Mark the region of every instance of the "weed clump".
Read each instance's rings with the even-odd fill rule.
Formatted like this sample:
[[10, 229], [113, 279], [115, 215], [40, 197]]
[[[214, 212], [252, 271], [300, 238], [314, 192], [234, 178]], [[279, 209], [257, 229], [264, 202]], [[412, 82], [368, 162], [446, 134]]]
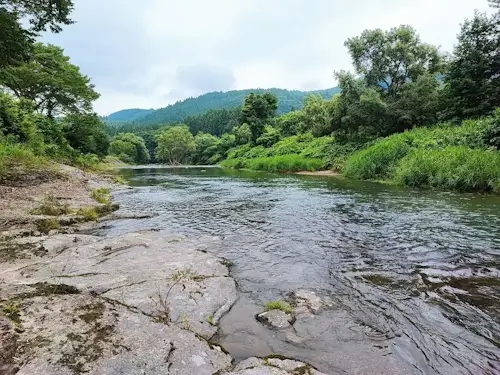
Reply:
[[265, 311], [276, 310], [280, 310], [284, 312], [289, 314], [293, 312], [291, 305], [288, 303], [284, 301], [280, 300], [274, 300], [276, 301], [271, 301], [265, 304]]
[[70, 214], [72, 211], [68, 204], [61, 204], [56, 198], [52, 196], [48, 196], [43, 201], [40, 206], [31, 211], [32, 214], [37, 215], [59, 216], [61, 215]]
[[92, 198], [98, 202], [102, 204], [110, 204], [111, 200], [110, 194], [110, 190], [111, 189], [102, 187], [92, 190], [91, 195]]

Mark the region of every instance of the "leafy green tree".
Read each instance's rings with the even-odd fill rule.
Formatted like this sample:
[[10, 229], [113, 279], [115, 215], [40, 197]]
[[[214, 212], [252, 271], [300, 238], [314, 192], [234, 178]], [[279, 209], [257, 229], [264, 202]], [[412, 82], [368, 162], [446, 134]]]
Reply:
[[481, 116], [492, 112], [495, 108], [500, 106], [500, 17], [498, 13], [492, 16], [476, 12], [472, 20], [466, 20], [463, 24], [454, 51], [454, 55], [445, 76], [444, 117], [459, 119]]
[[331, 101], [324, 100], [322, 97], [316, 94], [310, 94], [305, 98], [303, 110], [303, 120], [307, 129], [311, 131], [314, 136], [319, 137], [326, 135], [331, 134], [332, 130], [332, 124], [336, 108], [335, 104]]
[[[73, 9], [73, 2], [70, 0], [0, 0], [0, 46], [0, 69], [10, 66], [18, 65], [29, 60], [31, 53], [31, 47], [38, 33], [44, 31], [49, 30], [56, 33], [61, 31], [61, 24], [71, 24], [73, 21], [68, 17]], [[21, 20], [29, 22], [24, 24]], [[27, 23], [30, 27], [24, 27]]]
[[63, 120], [62, 119], [65, 136], [71, 147], [85, 154], [92, 153], [102, 157], [103, 156], [107, 155], [109, 144], [109, 138], [107, 134], [105, 125], [96, 114], [77, 113], [66, 116]]
[[276, 143], [281, 139], [281, 135], [278, 129], [274, 127], [270, 126], [266, 126], [261, 136], [257, 139], [256, 143], [265, 147], [270, 147]]
[[18, 66], [5, 68], [0, 70], [0, 85], [10, 90], [16, 97], [29, 99], [33, 102], [36, 110], [51, 117], [61, 114], [67, 114], [92, 111], [92, 102], [99, 97], [88, 77], [82, 74], [77, 66], [71, 64], [69, 58], [63, 54], [63, 49], [56, 46], [37, 43], [34, 47], [34, 52], [30, 62]]
[[436, 47], [422, 42], [413, 27], [403, 25], [385, 32], [379, 29], [371, 30], [365, 30], [359, 37], [349, 38], [345, 44], [353, 60], [356, 72], [364, 77], [368, 86], [376, 87], [391, 96], [398, 95], [403, 85], [409, 82], [414, 81], [420, 76], [428, 72], [435, 73], [441, 69], [442, 59]]
[[278, 101], [275, 95], [270, 93], [258, 94], [250, 93], [245, 99], [242, 109], [242, 113], [241, 124], [248, 124], [252, 135], [252, 142], [255, 143], [257, 139], [261, 136], [268, 121], [275, 116], [278, 105]]
[[193, 136], [186, 125], [179, 125], [162, 130], [156, 137], [158, 145], [156, 151], [156, 157], [160, 162], [172, 164], [179, 164], [187, 162], [192, 154], [196, 149], [196, 144]]
[[211, 134], [200, 132], [194, 138], [196, 148], [192, 156], [192, 161], [196, 164], [211, 164], [213, 158], [218, 152], [217, 146], [218, 146], [219, 139]]
[[306, 131], [306, 127], [304, 115], [304, 111], [296, 110], [291, 112], [284, 114], [276, 118], [276, 124], [280, 131], [282, 135], [286, 137], [296, 135], [302, 133]]
[[234, 135], [236, 140], [236, 144], [241, 145], [246, 144], [251, 142], [252, 134], [249, 125], [245, 123], [240, 126], [237, 126], [233, 128], [232, 132]]
[[220, 138], [217, 145], [217, 153], [223, 158], [225, 158], [230, 150], [236, 146], [236, 138], [234, 134], [225, 133]]
[[146, 164], [150, 161], [150, 156], [147, 148], [146, 147], [144, 139], [132, 133], [119, 133], [112, 141], [109, 148], [109, 154], [116, 156], [121, 160], [127, 163]]

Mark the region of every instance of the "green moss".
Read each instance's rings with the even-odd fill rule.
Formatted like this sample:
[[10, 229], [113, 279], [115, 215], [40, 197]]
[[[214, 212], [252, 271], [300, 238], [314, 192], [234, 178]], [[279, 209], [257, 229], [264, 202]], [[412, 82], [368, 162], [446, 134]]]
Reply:
[[289, 314], [293, 312], [291, 305], [284, 301], [278, 300], [275, 301], [271, 301], [265, 304], [265, 311], [276, 310], [280, 310], [284, 312]]
[[211, 315], [207, 318], [207, 322], [211, 325], [215, 325], [214, 320], [213, 315]]

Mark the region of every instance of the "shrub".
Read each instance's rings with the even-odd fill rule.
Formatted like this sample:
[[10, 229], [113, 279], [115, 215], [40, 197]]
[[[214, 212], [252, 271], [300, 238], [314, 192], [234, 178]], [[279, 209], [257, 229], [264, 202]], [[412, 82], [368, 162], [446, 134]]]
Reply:
[[98, 202], [104, 204], [109, 204], [111, 200], [110, 195], [110, 189], [108, 188], [100, 187], [102, 188], [93, 189], [90, 196]]
[[56, 198], [52, 196], [48, 196], [42, 203], [42, 204], [31, 212], [32, 214], [39, 215], [57, 216], [61, 215], [70, 214], [72, 210], [68, 204], [61, 204]]
[[13, 144], [6, 142], [0, 142], [0, 184], [15, 184], [19, 182], [27, 182], [31, 181], [35, 182], [46, 181], [58, 176], [56, 169], [52, 167], [44, 157], [35, 155], [32, 150], [23, 145], [17, 144]]
[[372, 179], [389, 177], [399, 161], [410, 151], [411, 148], [406, 133], [389, 137], [377, 143], [354, 154], [347, 159], [343, 172], [347, 177], [359, 179]]
[[83, 207], [79, 209], [78, 209], [76, 213], [78, 215], [83, 217], [84, 221], [98, 221], [99, 217], [99, 213], [97, 211], [95, 207]]
[[402, 159], [394, 174], [394, 180], [400, 184], [410, 186], [432, 187], [465, 191], [500, 192], [500, 152], [476, 149], [463, 146], [450, 146], [441, 150], [430, 150], [418, 149], [413, 151]]
[[320, 159], [306, 158], [300, 155], [291, 154], [293, 155], [283, 155], [249, 159], [245, 159], [240, 164], [244, 164], [244, 168], [255, 170], [260, 170], [272, 172], [287, 172], [310, 171], [316, 171], [321, 169], [325, 163]]

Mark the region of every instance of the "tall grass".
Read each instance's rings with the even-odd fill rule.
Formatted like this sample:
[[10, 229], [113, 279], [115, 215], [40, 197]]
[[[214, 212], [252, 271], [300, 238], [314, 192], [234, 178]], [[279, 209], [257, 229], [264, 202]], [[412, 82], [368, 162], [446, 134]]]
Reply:
[[308, 158], [295, 154], [289, 155], [282, 155], [267, 157], [252, 158], [248, 159], [242, 158], [232, 159], [228, 159], [222, 162], [221, 165], [228, 168], [245, 168], [255, 170], [260, 170], [272, 172], [287, 172], [310, 171], [316, 171], [321, 169], [324, 165], [322, 159]]
[[20, 144], [14, 144], [6, 142], [0, 142], [0, 184], [14, 184], [22, 180], [45, 180], [54, 177], [57, 173], [55, 169], [49, 163], [46, 158], [36, 155], [32, 150], [25, 146]]
[[496, 151], [469, 148], [464, 146], [450, 146], [440, 150], [436, 149], [432, 150], [416, 149], [403, 158], [394, 173], [394, 181], [402, 185], [425, 187], [431, 187], [464, 191], [495, 192], [500, 194], [500, 152]]
[[397, 165], [400, 160], [410, 151], [411, 147], [405, 134], [399, 134], [378, 142], [373, 145], [354, 154], [347, 159], [343, 172], [348, 177], [358, 179], [372, 179], [385, 178], [391, 175], [392, 171]]

